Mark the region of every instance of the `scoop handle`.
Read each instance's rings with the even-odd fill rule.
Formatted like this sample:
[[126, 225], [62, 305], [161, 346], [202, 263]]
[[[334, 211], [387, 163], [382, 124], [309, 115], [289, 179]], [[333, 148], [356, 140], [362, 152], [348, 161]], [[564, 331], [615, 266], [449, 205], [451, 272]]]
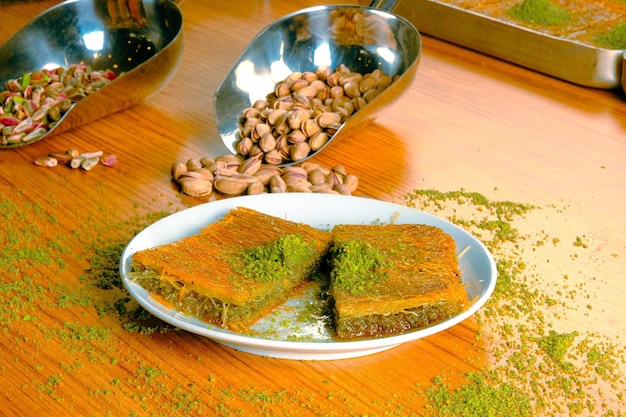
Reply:
[[398, 1], [399, 0], [373, 0], [370, 5], [370, 7], [386, 11], [390, 11], [394, 8]]

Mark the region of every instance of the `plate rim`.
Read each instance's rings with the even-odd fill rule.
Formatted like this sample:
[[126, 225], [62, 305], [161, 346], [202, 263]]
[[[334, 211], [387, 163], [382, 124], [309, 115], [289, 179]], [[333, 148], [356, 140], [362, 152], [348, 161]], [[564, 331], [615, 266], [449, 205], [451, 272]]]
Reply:
[[[285, 193], [233, 197], [204, 203], [175, 212], [149, 225], [136, 234], [123, 249], [119, 267], [123, 285], [134, 299], [154, 316], [176, 327], [205, 337], [233, 348], [267, 356], [280, 357], [289, 357], [296, 355], [298, 359], [330, 359], [338, 355], [343, 358], [346, 354], [353, 353], [350, 357], [373, 353], [426, 337], [447, 329], [465, 320], [475, 314], [491, 296], [495, 289], [497, 278], [497, 270], [494, 258], [484, 244], [469, 232], [447, 220], [429, 213], [407, 206], [366, 197], [323, 194], [297, 193]], [[488, 268], [491, 273], [490, 277], [481, 277], [483, 281], [489, 279], [488, 284], [468, 309], [457, 315], [428, 327], [397, 335], [349, 341], [292, 341], [269, 339], [233, 332], [205, 322], [203, 327], [176, 317], [183, 317], [200, 322], [197, 318], [180, 313], [161, 304], [161, 310], [146, 300], [147, 291], [127, 277], [131, 258], [135, 251], [132, 245], [143, 237], [180, 218], [195, 218], [194, 223], [208, 224], [218, 219], [231, 209], [240, 206], [251, 208], [272, 215], [272, 210], [265, 209], [268, 200], [272, 203], [271, 207], [286, 207], [277, 211], [287, 214], [290, 206], [284, 204], [298, 200], [303, 203], [315, 199], [317, 204], [335, 204], [339, 201], [349, 204], [376, 206], [403, 214], [410, 213], [442, 226], [462, 235], [480, 248], [488, 263]], [[190, 234], [185, 233], [180, 236], [173, 234], [171, 239], [161, 241], [162, 244], [177, 240]], [[380, 219], [371, 219], [370, 223], [374, 223]], [[464, 248], [457, 247], [457, 253]], [[202, 214], [197, 218], [193, 214]], [[171, 311], [166, 313], [163, 309]]]

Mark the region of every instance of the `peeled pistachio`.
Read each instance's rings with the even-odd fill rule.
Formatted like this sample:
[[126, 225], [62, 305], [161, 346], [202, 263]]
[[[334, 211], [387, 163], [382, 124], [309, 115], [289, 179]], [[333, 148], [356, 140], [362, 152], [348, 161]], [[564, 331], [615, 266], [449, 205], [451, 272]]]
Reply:
[[75, 169], [80, 168], [80, 167], [82, 163], [85, 159], [83, 157], [77, 156], [78, 157], [74, 157], [71, 159], [69, 164], [71, 168]]
[[64, 164], [68, 164], [72, 158], [71, 156], [64, 152], [52, 152], [47, 155], [57, 160], [58, 163]]
[[51, 168], [57, 166], [58, 162], [57, 159], [51, 156], [44, 156], [36, 159], [35, 159], [34, 163], [39, 166]]
[[88, 171], [92, 169], [97, 165], [98, 165], [100, 161], [100, 158], [101, 157], [98, 156], [94, 157], [86, 158], [81, 162], [80, 166], [83, 170]]

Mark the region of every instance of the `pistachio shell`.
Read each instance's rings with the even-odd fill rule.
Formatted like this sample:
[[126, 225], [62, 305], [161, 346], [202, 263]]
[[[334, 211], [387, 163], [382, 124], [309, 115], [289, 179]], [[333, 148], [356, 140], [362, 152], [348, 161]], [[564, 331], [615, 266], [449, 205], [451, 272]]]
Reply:
[[202, 178], [208, 180], [213, 181], [214, 177], [213, 173], [208, 169], [206, 168], [199, 168], [191, 172], [195, 173], [194, 174], [198, 175]]
[[309, 118], [306, 120], [304, 120], [300, 127], [300, 129], [304, 134], [305, 136], [310, 138], [312, 137], [321, 131], [321, 128], [314, 119]]
[[300, 90], [303, 88], [307, 87], [310, 83], [304, 79], [300, 78], [301, 79], [294, 80], [290, 85], [290, 90], [291, 92], [295, 92]]
[[215, 158], [215, 162], [223, 162], [226, 166], [226, 168], [231, 169], [238, 169], [241, 164], [242, 164], [243, 160], [244, 159], [240, 156], [234, 155], [225, 155]]
[[357, 175], [349, 174], [345, 176], [344, 181], [344, 185], [346, 185], [348, 189], [351, 193], [355, 191], [358, 187], [358, 179]]
[[312, 192], [324, 192], [333, 191], [333, 187], [331, 184], [327, 183], [320, 183], [318, 184], [313, 184], [310, 188]]
[[282, 171], [281, 169], [275, 166], [271, 165], [267, 165], [263, 164], [260, 168], [254, 175], [263, 185], [267, 186], [272, 176], [281, 175]]
[[319, 132], [313, 136], [309, 139], [309, 145], [312, 151], [316, 151], [322, 148], [328, 141], [330, 137], [328, 133], [326, 132]]
[[346, 184], [337, 184], [333, 189], [339, 193], [339, 194], [346, 195], [351, 195], [351, 191], [350, 190]]
[[[171, 175], [174, 180], [178, 180], [182, 174], [183, 174], [187, 172], [187, 165], [186, 165], [181, 162], [176, 162], [172, 164], [172, 168], [170, 170]], [[72, 158], [69, 154], [68, 156], [71, 160]]]
[[267, 122], [271, 125], [275, 126], [279, 124], [283, 120], [287, 117], [288, 113], [288, 111], [283, 109], [274, 109], [270, 111], [268, 115]]
[[286, 180], [287, 178], [291, 178], [308, 179], [309, 174], [308, 173], [304, 168], [296, 166], [288, 166], [283, 168], [282, 173], [282, 178]]
[[271, 193], [282, 193], [287, 191], [287, 186], [284, 180], [280, 177], [276, 175], [271, 177], [269, 182], [270, 190]]
[[214, 159], [207, 157], [202, 157], [200, 160], [201, 164], [203, 168], [208, 168], [213, 164], [214, 160]]
[[208, 180], [202, 179], [190, 178], [186, 178], [179, 181], [179, 183], [182, 192], [188, 195], [193, 196], [202, 196], [210, 194], [212, 191], [212, 182]]
[[256, 182], [248, 185], [248, 187], [246, 193], [250, 195], [260, 194], [264, 192], [265, 192], [265, 188], [263, 184], [260, 182]]
[[295, 109], [297, 110], [290, 111], [288, 115], [287, 121], [291, 129], [299, 129], [304, 121], [310, 119], [311, 115], [309, 111], [304, 109]]
[[271, 128], [268, 124], [264, 123], [258, 123], [254, 128], [251, 134], [251, 138], [256, 141], [262, 137], [266, 134], [271, 133]]
[[310, 181], [313, 185], [320, 184], [324, 183], [326, 177], [321, 169], [315, 169], [308, 173], [309, 183]]
[[283, 162], [282, 161], [283, 159], [279, 151], [275, 149], [274, 149], [266, 153], [264, 158], [265, 162], [271, 165], [278, 165]]
[[215, 177], [213, 185], [217, 190], [227, 195], [238, 195], [243, 194], [251, 183], [258, 180], [253, 176], [232, 176], [220, 175]]
[[262, 163], [260, 158], [256, 156], [249, 158], [241, 165], [240, 169], [240, 173], [247, 175], [252, 175], [256, 173], [260, 168]]
[[260, 138], [260, 139], [258, 143], [259, 148], [265, 153], [266, 153], [275, 148], [276, 148], [276, 138], [270, 133], [269, 133]]
[[238, 141], [235, 147], [238, 154], [245, 156], [249, 156], [250, 150], [254, 144], [252, 140], [248, 137], [244, 137]]
[[302, 79], [306, 81], [306, 82], [310, 84], [316, 82], [320, 81], [318, 76], [315, 72], [309, 71], [302, 73]]
[[187, 169], [191, 171], [202, 167], [202, 164], [199, 159], [194, 158], [190, 158], [192, 159], [187, 160], [186, 165]]
[[285, 178], [283, 175], [283, 178], [288, 189], [290, 188], [295, 189], [310, 189], [312, 185], [308, 180], [300, 178], [294, 177], [289, 177]]
[[325, 112], [318, 115], [315, 119], [319, 126], [323, 128], [333, 127], [341, 122], [341, 117], [339, 114], [332, 112]]
[[303, 159], [307, 157], [310, 153], [311, 149], [308, 143], [306, 142], [299, 142], [301, 143], [294, 144], [290, 152], [290, 156], [293, 161], [298, 161]]
[[327, 167], [313, 162], [307, 161], [300, 164], [301, 169], [302, 168], [309, 173], [313, 170], [316, 169], [320, 169], [326, 175], [330, 173], [330, 169]]
[[296, 144], [304, 142], [307, 140], [307, 136], [301, 130], [297, 129], [298, 130], [293, 130], [289, 132], [288, 137], [288, 142], [293, 143], [291, 144]]

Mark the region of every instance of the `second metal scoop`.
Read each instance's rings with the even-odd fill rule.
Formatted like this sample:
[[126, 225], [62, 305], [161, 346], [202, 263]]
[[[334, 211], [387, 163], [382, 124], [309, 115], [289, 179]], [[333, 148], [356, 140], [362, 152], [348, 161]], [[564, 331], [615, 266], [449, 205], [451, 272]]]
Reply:
[[[421, 52], [421, 38], [415, 27], [406, 19], [374, 7], [348, 6], [341, 5], [313, 7], [283, 17], [260, 32], [243, 53], [216, 91], [214, 98], [215, 112], [219, 133], [226, 147], [233, 153], [237, 153], [235, 146], [239, 139], [239, 121], [243, 111], [259, 99], [264, 99], [277, 83], [293, 72], [315, 71], [317, 67], [323, 65], [335, 68], [342, 64], [354, 72], [365, 74], [377, 69], [397, 79], [381, 94], [343, 123], [330, 139], [335, 140], [345, 135], [354, 128], [371, 122], [383, 107], [387, 106], [401, 95], [414, 78]], [[369, 25], [353, 27], [354, 17], [358, 14], [368, 18]], [[380, 2], [378, 7], [390, 10], [396, 2]], [[312, 153], [307, 157], [296, 162], [301, 162], [316, 154]], [[330, 141], [316, 152], [321, 151]]]
[[[113, 2], [102, 2], [90, 0], [68, 0], [49, 9], [31, 21], [0, 47], [0, 82], [16, 79], [30, 72], [58, 67], [67, 68], [74, 64], [85, 64], [96, 70], [111, 70], [117, 74], [124, 73], [103, 89], [75, 103], [48, 132], [36, 140], [64, 131], [126, 108], [141, 101], [164, 86], [175, 71], [182, 56], [182, 16], [176, 5], [169, 0], [133, 0]], [[33, 142], [0, 144], [0, 148], [15, 147]]]

